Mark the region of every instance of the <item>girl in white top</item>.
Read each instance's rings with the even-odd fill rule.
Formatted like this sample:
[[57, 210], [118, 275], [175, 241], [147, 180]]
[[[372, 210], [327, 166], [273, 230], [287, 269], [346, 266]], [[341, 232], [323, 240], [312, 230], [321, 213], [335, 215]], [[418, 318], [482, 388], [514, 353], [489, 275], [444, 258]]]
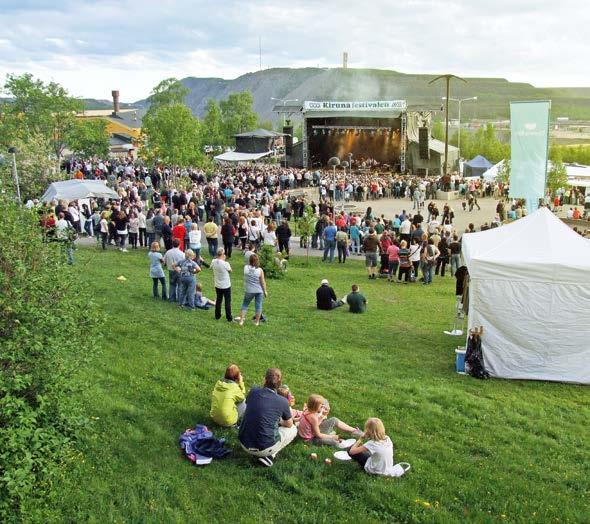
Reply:
[[383, 423], [379, 418], [369, 418], [366, 422], [364, 432], [364, 436], [356, 442], [348, 452], [351, 457], [360, 464], [367, 473], [371, 474], [387, 476], [398, 476], [393, 472], [394, 462], [393, 458], [394, 450], [393, 445], [389, 437], [386, 435]]
[[277, 244], [277, 238], [276, 236], [274, 223], [270, 223], [268, 227], [263, 233], [263, 242], [265, 245], [269, 245], [274, 246]]
[[194, 251], [196, 255], [196, 259], [198, 260], [200, 259], [201, 241], [201, 236], [202, 234], [196, 222], [192, 222], [191, 229], [189, 232], [189, 247]]

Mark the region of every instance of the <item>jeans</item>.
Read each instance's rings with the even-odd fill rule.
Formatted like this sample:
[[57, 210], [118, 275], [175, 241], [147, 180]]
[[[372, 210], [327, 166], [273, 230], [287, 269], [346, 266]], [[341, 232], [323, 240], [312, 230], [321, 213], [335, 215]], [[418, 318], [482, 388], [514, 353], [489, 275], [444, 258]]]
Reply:
[[126, 248], [127, 236], [129, 235], [125, 234], [118, 234], [119, 247], [120, 249], [124, 249]]
[[101, 237], [102, 249], [105, 250], [108, 242], [108, 233], [104, 232], [101, 232]]
[[336, 241], [334, 240], [330, 240], [326, 239], [325, 241], [325, 245], [323, 257], [323, 261], [326, 261], [329, 252], [330, 259], [330, 262], [333, 262], [336, 245]]
[[137, 249], [138, 239], [138, 233], [129, 233], [129, 240], [130, 244], [133, 249]]
[[216, 288], [216, 296], [215, 315], [215, 319], [218, 320], [221, 318], [221, 305], [224, 300], [225, 304], [225, 313], [227, 321], [232, 321], [233, 319], [231, 311], [231, 287], [229, 287], [224, 289]]
[[149, 248], [150, 247], [152, 243], [156, 241], [156, 233], [154, 232], [147, 232], [146, 235], [146, 241], [145, 245]]
[[395, 260], [397, 261], [390, 261], [388, 262], [389, 276], [389, 280], [393, 279], [397, 273], [397, 272], [399, 265], [399, 261]]
[[445, 257], [439, 257], [437, 260], [436, 268], [435, 270], [435, 274], [438, 275], [440, 270], [440, 274], [443, 278], [445, 274], [445, 269], [448, 262], [448, 259]]
[[461, 263], [461, 255], [459, 254], [452, 254], [450, 258], [450, 264], [451, 274], [454, 276], [458, 268], [460, 267]]
[[148, 246], [147, 241], [148, 236], [147, 238], [146, 228], [139, 228], [139, 244], [141, 247]]
[[217, 255], [218, 243], [218, 239], [216, 238], [211, 238], [207, 237], [208, 249], [209, 254], [211, 258], [215, 258]]
[[73, 243], [69, 241], [62, 241], [62, 253], [64, 253], [66, 257], [68, 266], [69, 265], [73, 265], [74, 263], [74, 252]]
[[189, 276], [181, 276], [179, 280], [178, 297], [178, 303], [180, 306], [184, 306], [186, 301], [189, 308], [194, 309], [195, 305], [196, 278], [190, 274]]
[[262, 311], [263, 297], [263, 293], [253, 293], [245, 292], [243, 302], [241, 308], [242, 311], [246, 311], [248, 308], [250, 303], [254, 298], [255, 302], [255, 310], [256, 314], [260, 314]]
[[351, 241], [351, 253], [360, 254], [360, 238], [352, 238]]
[[424, 283], [427, 284], [433, 283], [432, 282], [435, 267], [431, 265], [427, 262], [422, 262], [421, 267], [424, 279]]
[[337, 247], [338, 257], [338, 262], [341, 263], [345, 263], [347, 255], [347, 248], [346, 244], [342, 244], [338, 243]]
[[179, 275], [175, 270], [169, 270], [169, 298], [170, 302], [177, 302], [177, 290]]
[[160, 278], [152, 277], [153, 283], [153, 294], [154, 298], [159, 298], [158, 287], [158, 281], [161, 285], [162, 291], [162, 298], [163, 300], [167, 300], [166, 286], [166, 282], [164, 277], [158, 277]]
[[226, 239], [223, 241], [225, 253], [227, 258], [231, 258], [232, 251], [233, 247], [233, 238], [229, 239]]
[[289, 239], [279, 238], [278, 241], [278, 246], [279, 252], [285, 252], [288, 257], [289, 253]]

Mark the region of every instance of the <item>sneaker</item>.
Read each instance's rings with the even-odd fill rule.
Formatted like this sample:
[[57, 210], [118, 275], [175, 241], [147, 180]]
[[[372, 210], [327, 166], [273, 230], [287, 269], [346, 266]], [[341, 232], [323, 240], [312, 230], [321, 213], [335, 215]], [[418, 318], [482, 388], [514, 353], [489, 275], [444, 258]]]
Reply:
[[262, 466], [267, 467], [272, 467], [273, 465], [273, 461], [271, 457], [260, 457], [259, 456], [258, 461]]
[[240, 326], [243, 326], [244, 324], [244, 318], [242, 317], [240, 318], [239, 318], [238, 322]]
[[125, 253], [129, 251], [126, 249], [122, 249], [122, 252], [126, 252]]

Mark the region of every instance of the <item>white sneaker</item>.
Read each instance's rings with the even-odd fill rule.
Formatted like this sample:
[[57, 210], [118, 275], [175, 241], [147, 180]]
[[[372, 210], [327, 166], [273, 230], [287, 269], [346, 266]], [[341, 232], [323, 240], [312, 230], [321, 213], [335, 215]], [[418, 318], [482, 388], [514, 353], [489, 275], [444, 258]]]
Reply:
[[122, 249], [122, 252], [128, 252], [128, 250], [126, 249]]

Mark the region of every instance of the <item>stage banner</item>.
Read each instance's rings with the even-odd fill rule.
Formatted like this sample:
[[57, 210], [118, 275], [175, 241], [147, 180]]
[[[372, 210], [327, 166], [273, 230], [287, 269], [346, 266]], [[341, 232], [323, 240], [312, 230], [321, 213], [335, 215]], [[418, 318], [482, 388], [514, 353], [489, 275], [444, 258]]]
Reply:
[[381, 111], [386, 110], [405, 111], [408, 103], [404, 100], [390, 100], [388, 101], [303, 101], [303, 111], [353, 111], [357, 110], [366, 111]]
[[538, 200], [544, 197], [546, 182], [548, 149], [550, 101], [532, 101], [528, 102], [510, 102], [511, 124], [511, 167], [509, 195], [514, 198], [525, 198], [528, 211], [534, 211], [538, 206]]

